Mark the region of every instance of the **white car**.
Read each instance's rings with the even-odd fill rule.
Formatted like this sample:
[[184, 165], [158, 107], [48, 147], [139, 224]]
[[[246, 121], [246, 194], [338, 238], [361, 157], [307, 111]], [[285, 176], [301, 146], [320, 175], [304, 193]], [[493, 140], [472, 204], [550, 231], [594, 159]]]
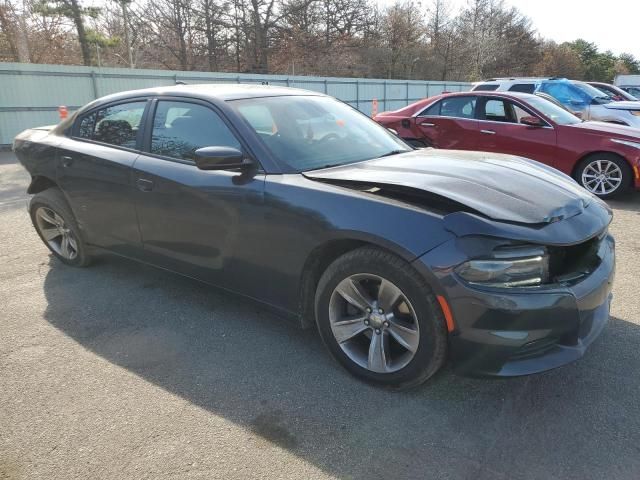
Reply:
[[477, 83], [471, 91], [512, 91], [528, 93], [543, 92], [555, 98], [569, 110], [584, 120], [592, 120], [620, 124], [640, 128], [640, 101], [627, 101], [613, 102], [606, 94], [594, 87], [583, 82], [558, 78], [497, 78]]

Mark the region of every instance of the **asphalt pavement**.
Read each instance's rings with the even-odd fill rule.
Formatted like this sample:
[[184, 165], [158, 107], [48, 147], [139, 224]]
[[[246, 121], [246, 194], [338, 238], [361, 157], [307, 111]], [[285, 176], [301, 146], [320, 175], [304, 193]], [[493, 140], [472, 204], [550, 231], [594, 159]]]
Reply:
[[617, 241], [618, 264], [611, 321], [603, 334], [580, 361], [541, 375], [505, 380], [473, 379], [454, 375], [448, 367], [417, 390], [397, 394], [356, 381], [329, 358], [315, 331], [301, 331], [247, 302], [185, 278], [114, 257], [104, 257], [87, 269], [68, 268], [51, 257], [31, 226], [26, 210], [28, 176], [10, 153], [0, 153], [0, 479], [375, 479], [382, 478], [498, 480], [537, 479], [640, 479], [640, 298], [637, 285], [640, 274], [640, 193], [612, 203], [616, 213], [612, 229]]

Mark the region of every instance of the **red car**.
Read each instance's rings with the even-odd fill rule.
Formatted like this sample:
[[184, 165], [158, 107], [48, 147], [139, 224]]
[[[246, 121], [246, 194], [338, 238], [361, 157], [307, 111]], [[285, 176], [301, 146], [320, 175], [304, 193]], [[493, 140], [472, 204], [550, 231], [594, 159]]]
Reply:
[[632, 188], [640, 189], [640, 129], [608, 123], [585, 122], [551, 102], [536, 95], [513, 92], [485, 92], [477, 91], [445, 94], [425, 99], [398, 110], [378, 114], [374, 120], [391, 129], [413, 146], [505, 153], [533, 159], [556, 168], [572, 177], [588, 190], [599, 197], [608, 198], [618, 195]]

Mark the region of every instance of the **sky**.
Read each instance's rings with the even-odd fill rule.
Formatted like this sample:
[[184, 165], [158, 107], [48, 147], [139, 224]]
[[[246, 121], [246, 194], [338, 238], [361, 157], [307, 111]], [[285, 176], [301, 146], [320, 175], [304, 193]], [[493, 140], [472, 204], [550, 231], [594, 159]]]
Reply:
[[[588, 41], [596, 43], [601, 51], [611, 50], [616, 54], [628, 52], [640, 60], [640, 0], [608, 0], [601, 2], [586, 0], [504, 0], [505, 4], [516, 7], [525, 15], [531, 19], [534, 27], [545, 38], [561, 42], [583, 38]], [[462, 7], [466, 4], [466, 0], [449, 0], [453, 5]], [[381, 6], [392, 5], [396, 0], [378, 0]], [[422, 0], [422, 4], [431, 4], [430, 0]]]

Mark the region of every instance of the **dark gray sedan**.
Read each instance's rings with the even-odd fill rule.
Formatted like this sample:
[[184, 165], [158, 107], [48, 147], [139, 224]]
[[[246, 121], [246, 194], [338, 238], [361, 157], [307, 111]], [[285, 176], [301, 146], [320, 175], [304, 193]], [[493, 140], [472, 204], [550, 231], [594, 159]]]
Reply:
[[106, 251], [177, 272], [252, 299], [304, 327], [316, 325], [331, 354], [349, 371], [366, 380], [397, 387], [413, 386], [430, 378], [449, 358], [461, 372], [503, 376], [529, 374], [559, 366], [580, 357], [607, 323], [614, 268], [614, 242], [607, 229], [613, 215], [606, 205], [561, 173], [532, 161], [500, 154], [412, 149], [385, 129], [347, 105], [325, 95], [300, 90], [260, 86], [199, 85], [123, 92], [94, 101], [54, 128], [29, 129], [16, 137], [13, 150], [32, 177], [30, 214], [38, 234], [57, 259], [71, 266], [87, 266], [94, 255]]

